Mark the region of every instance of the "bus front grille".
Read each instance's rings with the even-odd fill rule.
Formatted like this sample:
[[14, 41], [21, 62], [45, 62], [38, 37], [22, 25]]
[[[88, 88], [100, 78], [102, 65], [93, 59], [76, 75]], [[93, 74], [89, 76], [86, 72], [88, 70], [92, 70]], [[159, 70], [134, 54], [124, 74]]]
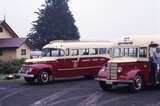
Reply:
[[117, 73], [118, 67], [117, 69], [117, 64], [113, 63], [109, 64], [110, 69], [109, 67], [109, 70], [110, 74], [108, 75], [110, 75], [110, 79], [113, 80], [117, 80]]

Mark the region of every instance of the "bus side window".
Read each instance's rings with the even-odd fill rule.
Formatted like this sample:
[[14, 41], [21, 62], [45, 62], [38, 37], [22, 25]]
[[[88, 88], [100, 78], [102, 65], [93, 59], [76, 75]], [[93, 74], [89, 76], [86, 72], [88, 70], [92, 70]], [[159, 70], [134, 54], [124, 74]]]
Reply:
[[147, 57], [147, 47], [140, 47], [139, 50], [139, 57]]
[[65, 54], [64, 50], [59, 50], [59, 56], [64, 56]]
[[50, 56], [60, 56], [59, 51], [58, 49], [52, 49], [54, 50], [50, 50]]
[[124, 48], [124, 56], [129, 56], [129, 48]]
[[80, 55], [89, 55], [89, 49], [87, 48], [84, 48], [80, 49]]
[[89, 51], [90, 56], [91, 55], [95, 55], [98, 54], [98, 49], [96, 48], [90, 48]]
[[99, 48], [99, 54], [106, 54], [107, 53], [107, 49], [105, 48]]
[[129, 56], [133, 56], [133, 57], [137, 56], [137, 53], [138, 49], [136, 48], [130, 48], [129, 51]]
[[80, 55], [79, 54], [79, 49], [72, 49], [71, 51], [71, 55], [74, 56]]
[[67, 57], [68, 56], [70, 55], [70, 52], [68, 48], [67, 48], [65, 53]]

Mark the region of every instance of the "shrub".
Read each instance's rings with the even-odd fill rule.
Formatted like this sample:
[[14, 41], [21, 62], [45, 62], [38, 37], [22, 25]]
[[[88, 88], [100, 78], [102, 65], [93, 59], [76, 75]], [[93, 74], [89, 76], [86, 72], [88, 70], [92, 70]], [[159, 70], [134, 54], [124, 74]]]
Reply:
[[0, 74], [8, 74], [17, 73], [21, 66], [24, 62], [25, 59], [15, 59], [13, 60], [5, 62], [1, 61], [0, 62]]

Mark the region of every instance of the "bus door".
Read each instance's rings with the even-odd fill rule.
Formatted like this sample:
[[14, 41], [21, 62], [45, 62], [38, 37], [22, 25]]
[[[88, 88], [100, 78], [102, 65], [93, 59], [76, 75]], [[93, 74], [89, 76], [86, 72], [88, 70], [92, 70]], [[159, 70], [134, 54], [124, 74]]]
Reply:
[[155, 74], [156, 70], [155, 68], [156, 66], [156, 65], [153, 61], [153, 55], [156, 51], [156, 47], [158, 47], [158, 44], [152, 43], [154, 44], [150, 44], [149, 47], [149, 80], [151, 83], [155, 83], [156, 79], [155, 76], [156, 72]]

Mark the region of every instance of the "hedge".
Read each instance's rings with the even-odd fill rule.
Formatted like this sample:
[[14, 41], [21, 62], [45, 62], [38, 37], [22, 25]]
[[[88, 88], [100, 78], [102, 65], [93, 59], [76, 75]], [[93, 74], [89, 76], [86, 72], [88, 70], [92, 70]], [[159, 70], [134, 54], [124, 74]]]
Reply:
[[17, 73], [23, 63], [24, 63], [25, 59], [15, 59], [13, 60], [5, 62], [1, 61], [0, 62], [0, 74], [8, 74]]

